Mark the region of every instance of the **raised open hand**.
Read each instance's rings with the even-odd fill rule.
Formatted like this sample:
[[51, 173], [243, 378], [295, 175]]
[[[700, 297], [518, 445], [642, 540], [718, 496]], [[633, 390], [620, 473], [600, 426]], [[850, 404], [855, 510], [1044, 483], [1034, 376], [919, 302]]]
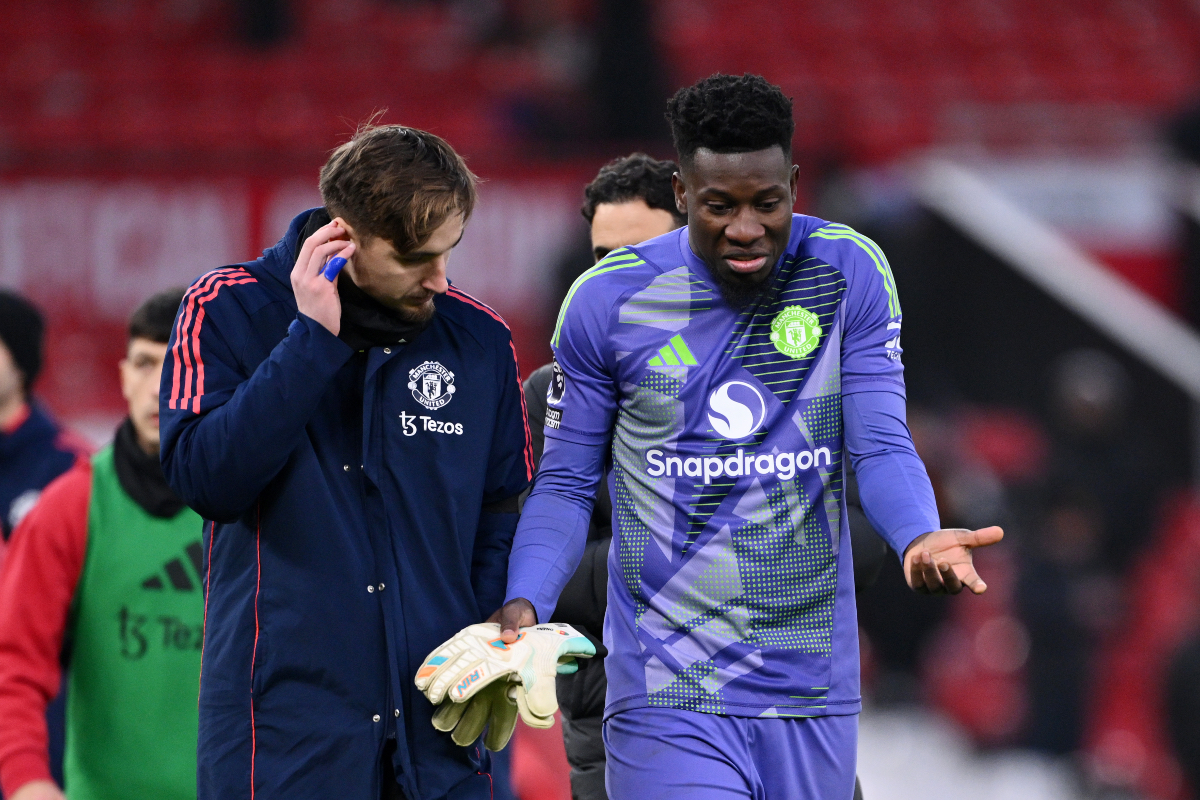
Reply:
[[973, 566], [972, 549], [999, 543], [1003, 537], [1003, 530], [996, 525], [986, 528], [973, 531], [962, 529], [942, 529], [920, 536], [910, 544], [904, 555], [904, 573], [910, 588], [920, 593], [939, 594], [958, 594], [965, 587], [975, 594], [981, 594], [988, 588]]

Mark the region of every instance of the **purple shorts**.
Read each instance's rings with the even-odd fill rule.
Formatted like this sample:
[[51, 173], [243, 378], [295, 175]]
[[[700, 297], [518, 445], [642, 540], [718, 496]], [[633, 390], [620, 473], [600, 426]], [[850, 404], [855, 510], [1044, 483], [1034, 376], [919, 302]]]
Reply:
[[603, 735], [607, 756], [606, 779], [609, 800], [679, 800], [845, 800], [851, 800], [854, 793], [857, 750], [858, 715], [803, 718], [745, 718], [645, 706], [617, 713], [604, 722]]

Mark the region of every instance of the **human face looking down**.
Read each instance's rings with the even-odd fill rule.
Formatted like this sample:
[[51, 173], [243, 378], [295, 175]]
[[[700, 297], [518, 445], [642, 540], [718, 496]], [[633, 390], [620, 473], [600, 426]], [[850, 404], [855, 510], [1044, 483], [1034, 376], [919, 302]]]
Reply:
[[662, 209], [652, 208], [641, 197], [615, 203], [600, 203], [596, 205], [591, 224], [591, 241], [594, 259], [598, 262], [612, 251], [625, 246], [637, 244], [674, 230], [679, 226], [673, 214]]
[[681, 170], [672, 177], [678, 208], [687, 213], [690, 248], [706, 264], [719, 285], [742, 294], [766, 283], [786, 249], [790, 236], [799, 170], [779, 145], [762, 150], [736, 153], [717, 153], [702, 147], [689, 159], [682, 159]]
[[126, 357], [119, 364], [122, 393], [128, 404], [128, 409], [138, 442], [142, 449], [149, 454], [157, 454], [159, 449], [159, 388], [163, 363], [167, 349], [167, 344], [139, 337], [129, 340]]
[[447, 269], [450, 252], [461, 240], [465, 228], [461, 214], [453, 214], [437, 227], [426, 241], [407, 253], [399, 254], [391, 243], [380, 237], [361, 238], [344, 220], [338, 218], [339, 224], [346, 229], [348, 238], [356, 244], [356, 250], [345, 266], [345, 271], [359, 288], [381, 303], [400, 312], [403, 317], [413, 322], [424, 322], [434, 315], [434, 297], [447, 291]]

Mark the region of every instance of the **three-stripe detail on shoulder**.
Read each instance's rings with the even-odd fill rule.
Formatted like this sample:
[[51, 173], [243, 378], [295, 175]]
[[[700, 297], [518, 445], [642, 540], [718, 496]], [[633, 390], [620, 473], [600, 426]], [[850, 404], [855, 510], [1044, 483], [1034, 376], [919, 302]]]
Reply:
[[528, 415], [523, 386], [521, 382], [521, 374], [514, 342], [511, 337], [511, 330], [503, 318], [490, 307], [452, 285], [448, 289], [447, 294], [452, 297], [483, 311], [503, 325], [510, 332], [509, 342], [516, 372], [517, 392], [521, 405], [524, 440], [523, 454], [527, 472], [527, 480], [532, 480], [535, 471], [532, 440], [528, 422]]
[[551, 341], [552, 347], [558, 347], [561, 329], [568, 308], [575, 294], [584, 283], [594, 277], [616, 270], [641, 265], [645, 263], [636, 253], [626, 248], [621, 248], [611, 253], [576, 279], [565, 298], [560, 309]]
[[888, 298], [889, 316], [898, 317], [901, 312], [894, 278], [889, 264], [882, 251], [874, 241], [845, 225], [837, 223], [830, 223], [811, 233], [810, 237], [822, 238], [828, 240], [848, 240], [853, 242], [866, 252], [875, 265], [878, 272], [883, 276], [884, 284]]
[[197, 415], [200, 411], [200, 400], [204, 393], [204, 365], [200, 345], [200, 335], [205, 313], [205, 305], [218, 296], [219, 292], [227, 286], [258, 282], [248, 271], [239, 267], [228, 267], [212, 271], [191, 286], [185, 294], [175, 325], [175, 343], [172, 349], [173, 370], [172, 377], [172, 393], [167, 405], [169, 409], [190, 410]]

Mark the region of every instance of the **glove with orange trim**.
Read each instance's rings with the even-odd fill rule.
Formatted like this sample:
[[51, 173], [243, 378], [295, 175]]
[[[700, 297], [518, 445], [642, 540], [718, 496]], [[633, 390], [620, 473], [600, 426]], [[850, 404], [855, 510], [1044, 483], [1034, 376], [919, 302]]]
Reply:
[[[534, 727], [551, 727], [557, 707], [554, 679], [557, 674], [569, 674], [578, 670], [577, 658], [593, 657], [596, 652], [593, 643], [569, 625], [558, 623], [543, 624], [520, 629], [516, 643], [505, 644], [500, 637], [500, 626], [495, 623], [481, 623], [465, 628], [430, 654], [417, 672], [415, 683], [431, 702], [439, 706], [434, 723], [439, 730], [454, 730], [453, 739], [464, 746], [473, 743], [490, 719], [498, 730], [490, 732], [485, 742], [493, 750], [506, 744], [515, 720], [510, 708], [513, 704], [524, 721]], [[444, 704], [464, 705], [481, 696], [478, 707], [458, 709]]]

